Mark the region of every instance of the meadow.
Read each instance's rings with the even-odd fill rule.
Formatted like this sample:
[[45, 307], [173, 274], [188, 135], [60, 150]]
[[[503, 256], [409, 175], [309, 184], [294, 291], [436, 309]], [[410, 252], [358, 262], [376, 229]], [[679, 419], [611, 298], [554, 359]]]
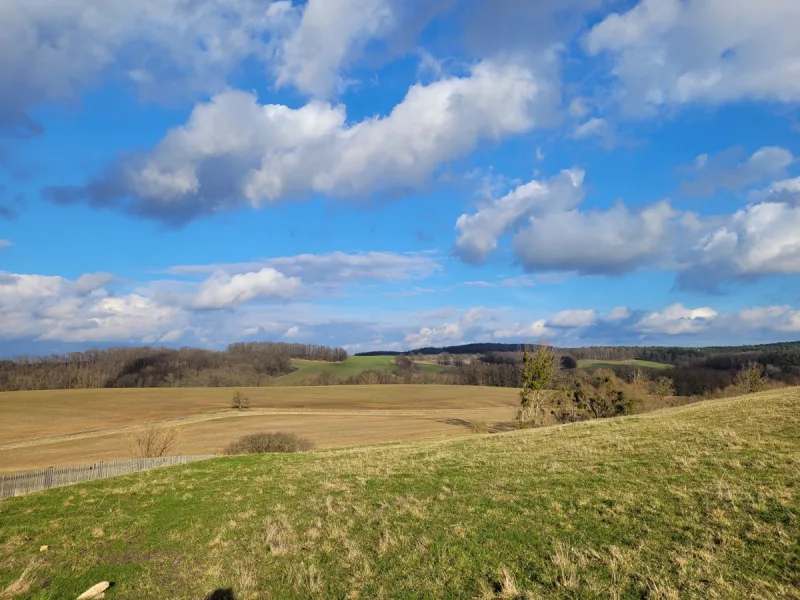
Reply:
[[[171, 454], [195, 454], [220, 453], [228, 443], [247, 433], [282, 430], [310, 437], [321, 449], [419, 438], [470, 434], [470, 421], [481, 420], [501, 429], [513, 420], [518, 393], [515, 389], [453, 386], [408, 386], [404, 385], [338, 386], [327, 387], [199, 388], [97, 389], [13, 392], [0, 393], [0, 473], [107, 460], [132, 458], [131, 437], [147, 422], [156, 422], [159, 426], [177, 428], [178, 442]], [[250, 408], [245, 411], [231, 410], [231, 398], [237, 389], [250, 399]]]
[[[381, 371], [386, 370], [392, 373], [398, 372], [392, 356], [351, 356], [340, 362], [329, 362], [292, 359], [292, 365], [297, 369], [289, 374], [276, 378], [275, 385], [289, 385], [303, 382], [312, 376], [317, 376], [323, 373], [329, 373], [338, 379], [343, 380], [367, 370]], [[419, 361], [414, 363], [421, 371], [442, 372], [443, 368], [435, 364], [428, 362]]]
[[0, 507], [0, 591], [10, 584], [20, 597], [39, 600], [74, 597], [101, 579], [114, 582], [106, 598], [238, 599], [263, 598], [711, 598], [800, 598], [800, 487], [800, 390], [794, 388], [707, 402], [635, 416], [515, 432], [286, 455], [232, 457], [90, 483], [5, 500]]
[[628, 366], [641, 368], [658, 369], [668, 369], [673, 368], [672, 365], [656, 362], [644, 360], [609, 360], [587, 359], [577, 361], [579, 368], [611, 368], [619, 366]]

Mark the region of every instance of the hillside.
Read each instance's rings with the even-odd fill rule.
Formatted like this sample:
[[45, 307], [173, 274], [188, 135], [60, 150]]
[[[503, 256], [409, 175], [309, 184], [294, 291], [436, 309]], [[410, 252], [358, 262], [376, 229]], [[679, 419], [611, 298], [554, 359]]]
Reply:
[[496, 598], [681, 598], [800, 598], [800, 487], [800, 389], [788, 389], [618, 419], [455, 440], [427, 441], [295, 455], [228, 458], [61, 489], [4, 501], [0, 509], [0, 591], [33, 564], [20, 587], [24, 598], [70, 598], [105, 578], [116, 583], [106, 598]]
[[[367, 370], [379, 371], [387, 370], [393, 373], [397, 370], [394, 361], [394, 356], [383, 355], [379, 356], [352, 356], [341, 362], [329, 362], [292, 359], [291, 364], [296, 370], [275, 380], [275, 385], [285, 385], [302, 382], [313, 376], [318, 376], [323, 373], [329, 373], [338, 379], [343, 380]], [[429, 363], [416, 363], [421, 370], [435, 372], [444, 370], [437, 365]]]
[[582, 368], [611, 368], [621, 366], [626, 366], [638, 368], [661, 369], [669, 369], [672, 365], [643, 360], [598, 360], [586, 359], [577, 361], [578, 366]]

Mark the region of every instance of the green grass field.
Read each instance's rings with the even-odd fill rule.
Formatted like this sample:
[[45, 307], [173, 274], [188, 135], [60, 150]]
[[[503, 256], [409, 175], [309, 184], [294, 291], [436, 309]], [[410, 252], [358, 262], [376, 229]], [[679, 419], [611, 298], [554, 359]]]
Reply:
[[659, 369], [668, 369], [673, 368], [672, 365], [650, 361], [638, 360], [626, 360], [622, 361], [604, 360], [581, 360], [577, 361], [580, 368], [611, 368], [617, 366], [624, 365], [644, 368]]
[[[316, 361], [310, 361], [293, 359], [292, 363], [298, 370], [274, 380], [277, 385], [285, 385], [300, 382], [311, 376], [318, 375], [324, 372], [328, 372], [341, 379], [356, 375], [366, 370], [372, 370], [381, 371], [386, 369], [394, 373], [396, 369], [393, 356], [352, 356], [343, 362], [331, 363]], [[442, 367], [428, 363], [417, 363], [422, 371], [441, 371]]]
[[798, 388], [714, 401], [639, 416], [455, 440], [436, 440], [302, 454], [226, 458], [59, 489], [4, 501], [0, 506], [0, 591], [11, 584], [20, 598], [72, 598], [102, 579], [115, 582], [106, 598], [237, 598], [503, 598], [800, 598], [800, 392]]

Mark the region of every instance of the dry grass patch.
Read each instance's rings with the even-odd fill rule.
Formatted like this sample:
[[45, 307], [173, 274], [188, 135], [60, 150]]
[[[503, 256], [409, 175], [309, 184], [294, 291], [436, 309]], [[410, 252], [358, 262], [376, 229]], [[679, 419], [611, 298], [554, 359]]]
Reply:
[[0, 600], [10, 600], [25, 597], [28, 593], [34, 581], [37, 570], [41, 567], [41, 563], [33, 559], [24, 569], [20, 575], [15, 579], [4, 589], [0, 593]]

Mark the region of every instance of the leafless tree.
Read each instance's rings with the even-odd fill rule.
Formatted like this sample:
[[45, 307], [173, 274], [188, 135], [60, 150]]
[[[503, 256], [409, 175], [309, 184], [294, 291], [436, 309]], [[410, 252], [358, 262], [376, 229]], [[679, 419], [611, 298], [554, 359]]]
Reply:
[[752, 362], [737, 373], [735, 380], [735, 385], [739, 387], [744, 393], [754, 393], [762, 390], [766, 382], [764, 372], [760, 364]]
[[248, 397], [243, 394], [239, 391], [236, 391], [232, 398], [232, 408], [239, 410], [247, 410], [250, 406], [250, 402]]
[[159, 427], [154, 423], [149, 423], [141, 429], [136, 432], [133, 437], [133, 451], [137, 457], [144, 458], [162, 457], [167, 455], [173, 450], [177, 443], [178, 439], [177, 430], [173, 427]]

